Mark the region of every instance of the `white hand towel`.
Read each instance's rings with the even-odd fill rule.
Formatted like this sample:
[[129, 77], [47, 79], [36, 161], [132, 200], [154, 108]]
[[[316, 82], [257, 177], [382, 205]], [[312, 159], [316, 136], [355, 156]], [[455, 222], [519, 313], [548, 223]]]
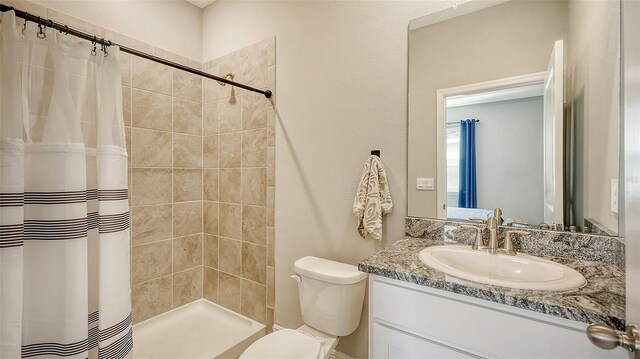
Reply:
[[358, 231], [363, 239], [368, 233], [375, 239], [380, 241], [382, 237], [382, 216], [392, 211], [393, 206], [385, 171], [379, 156], [371, 155], [365, 163], [353, 205], [353, 212], [358, 220]]

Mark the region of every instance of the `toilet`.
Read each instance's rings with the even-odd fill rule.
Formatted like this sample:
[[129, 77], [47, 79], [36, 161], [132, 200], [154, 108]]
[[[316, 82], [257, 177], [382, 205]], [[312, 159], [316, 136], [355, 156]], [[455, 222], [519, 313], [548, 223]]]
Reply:
[[329, 357], [337, 344], [340, 337], [348, 335], [355, 331], [359, 324], [365, 292], [367, 274], [359, 271], [355, 266], [316, 257], [308, 256], [297, 260], [294, 265], [294, 270], [296, 274], [291, 277], [297, 281], [303, 320], [305, 324], [297, 329], [282, 329], [265, 336], [255, 342], [245, 350], [239, 359], [275, 358], [318, 359], [325, 359]]

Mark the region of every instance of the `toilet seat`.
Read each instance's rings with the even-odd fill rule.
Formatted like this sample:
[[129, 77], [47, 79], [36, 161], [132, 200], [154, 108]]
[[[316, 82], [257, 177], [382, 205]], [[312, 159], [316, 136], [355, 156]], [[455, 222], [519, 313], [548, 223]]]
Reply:
[[284, 359], [288, 358], [295, 359], [321, 359], [325, 357], [319, 341], [299, 332], [300, 331], [289, 329], [282, 329], [261, 338], [248, 347], [240, 357], [240, 359], [253, 359], [280, 358]]

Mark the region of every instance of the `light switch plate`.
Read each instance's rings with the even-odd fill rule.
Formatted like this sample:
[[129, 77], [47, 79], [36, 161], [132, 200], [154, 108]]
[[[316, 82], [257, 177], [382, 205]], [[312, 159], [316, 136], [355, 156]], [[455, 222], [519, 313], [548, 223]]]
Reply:
[[416, 189], [419, 190], [431, 190], [431, 191], [435, 189], [435, 183], [434, 178], [417, 178], [416, 181]]
[[611, 211], [614, 213], [618, 213], [618, 179], [612, 179], [611, 182]]

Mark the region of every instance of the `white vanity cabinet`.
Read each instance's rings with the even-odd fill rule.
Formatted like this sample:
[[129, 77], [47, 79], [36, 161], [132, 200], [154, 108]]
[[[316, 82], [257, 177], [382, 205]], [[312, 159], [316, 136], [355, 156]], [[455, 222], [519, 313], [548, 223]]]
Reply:
[[575, 358], [627, 358], [623, 351], [605, 351], [589, 343], [585, 331], [587, 324], [517, 308], [375, 275], [370, 275], [369, 292], [369, 357], [377, 359], [420, 358], [560, 358], [564, 359]]

